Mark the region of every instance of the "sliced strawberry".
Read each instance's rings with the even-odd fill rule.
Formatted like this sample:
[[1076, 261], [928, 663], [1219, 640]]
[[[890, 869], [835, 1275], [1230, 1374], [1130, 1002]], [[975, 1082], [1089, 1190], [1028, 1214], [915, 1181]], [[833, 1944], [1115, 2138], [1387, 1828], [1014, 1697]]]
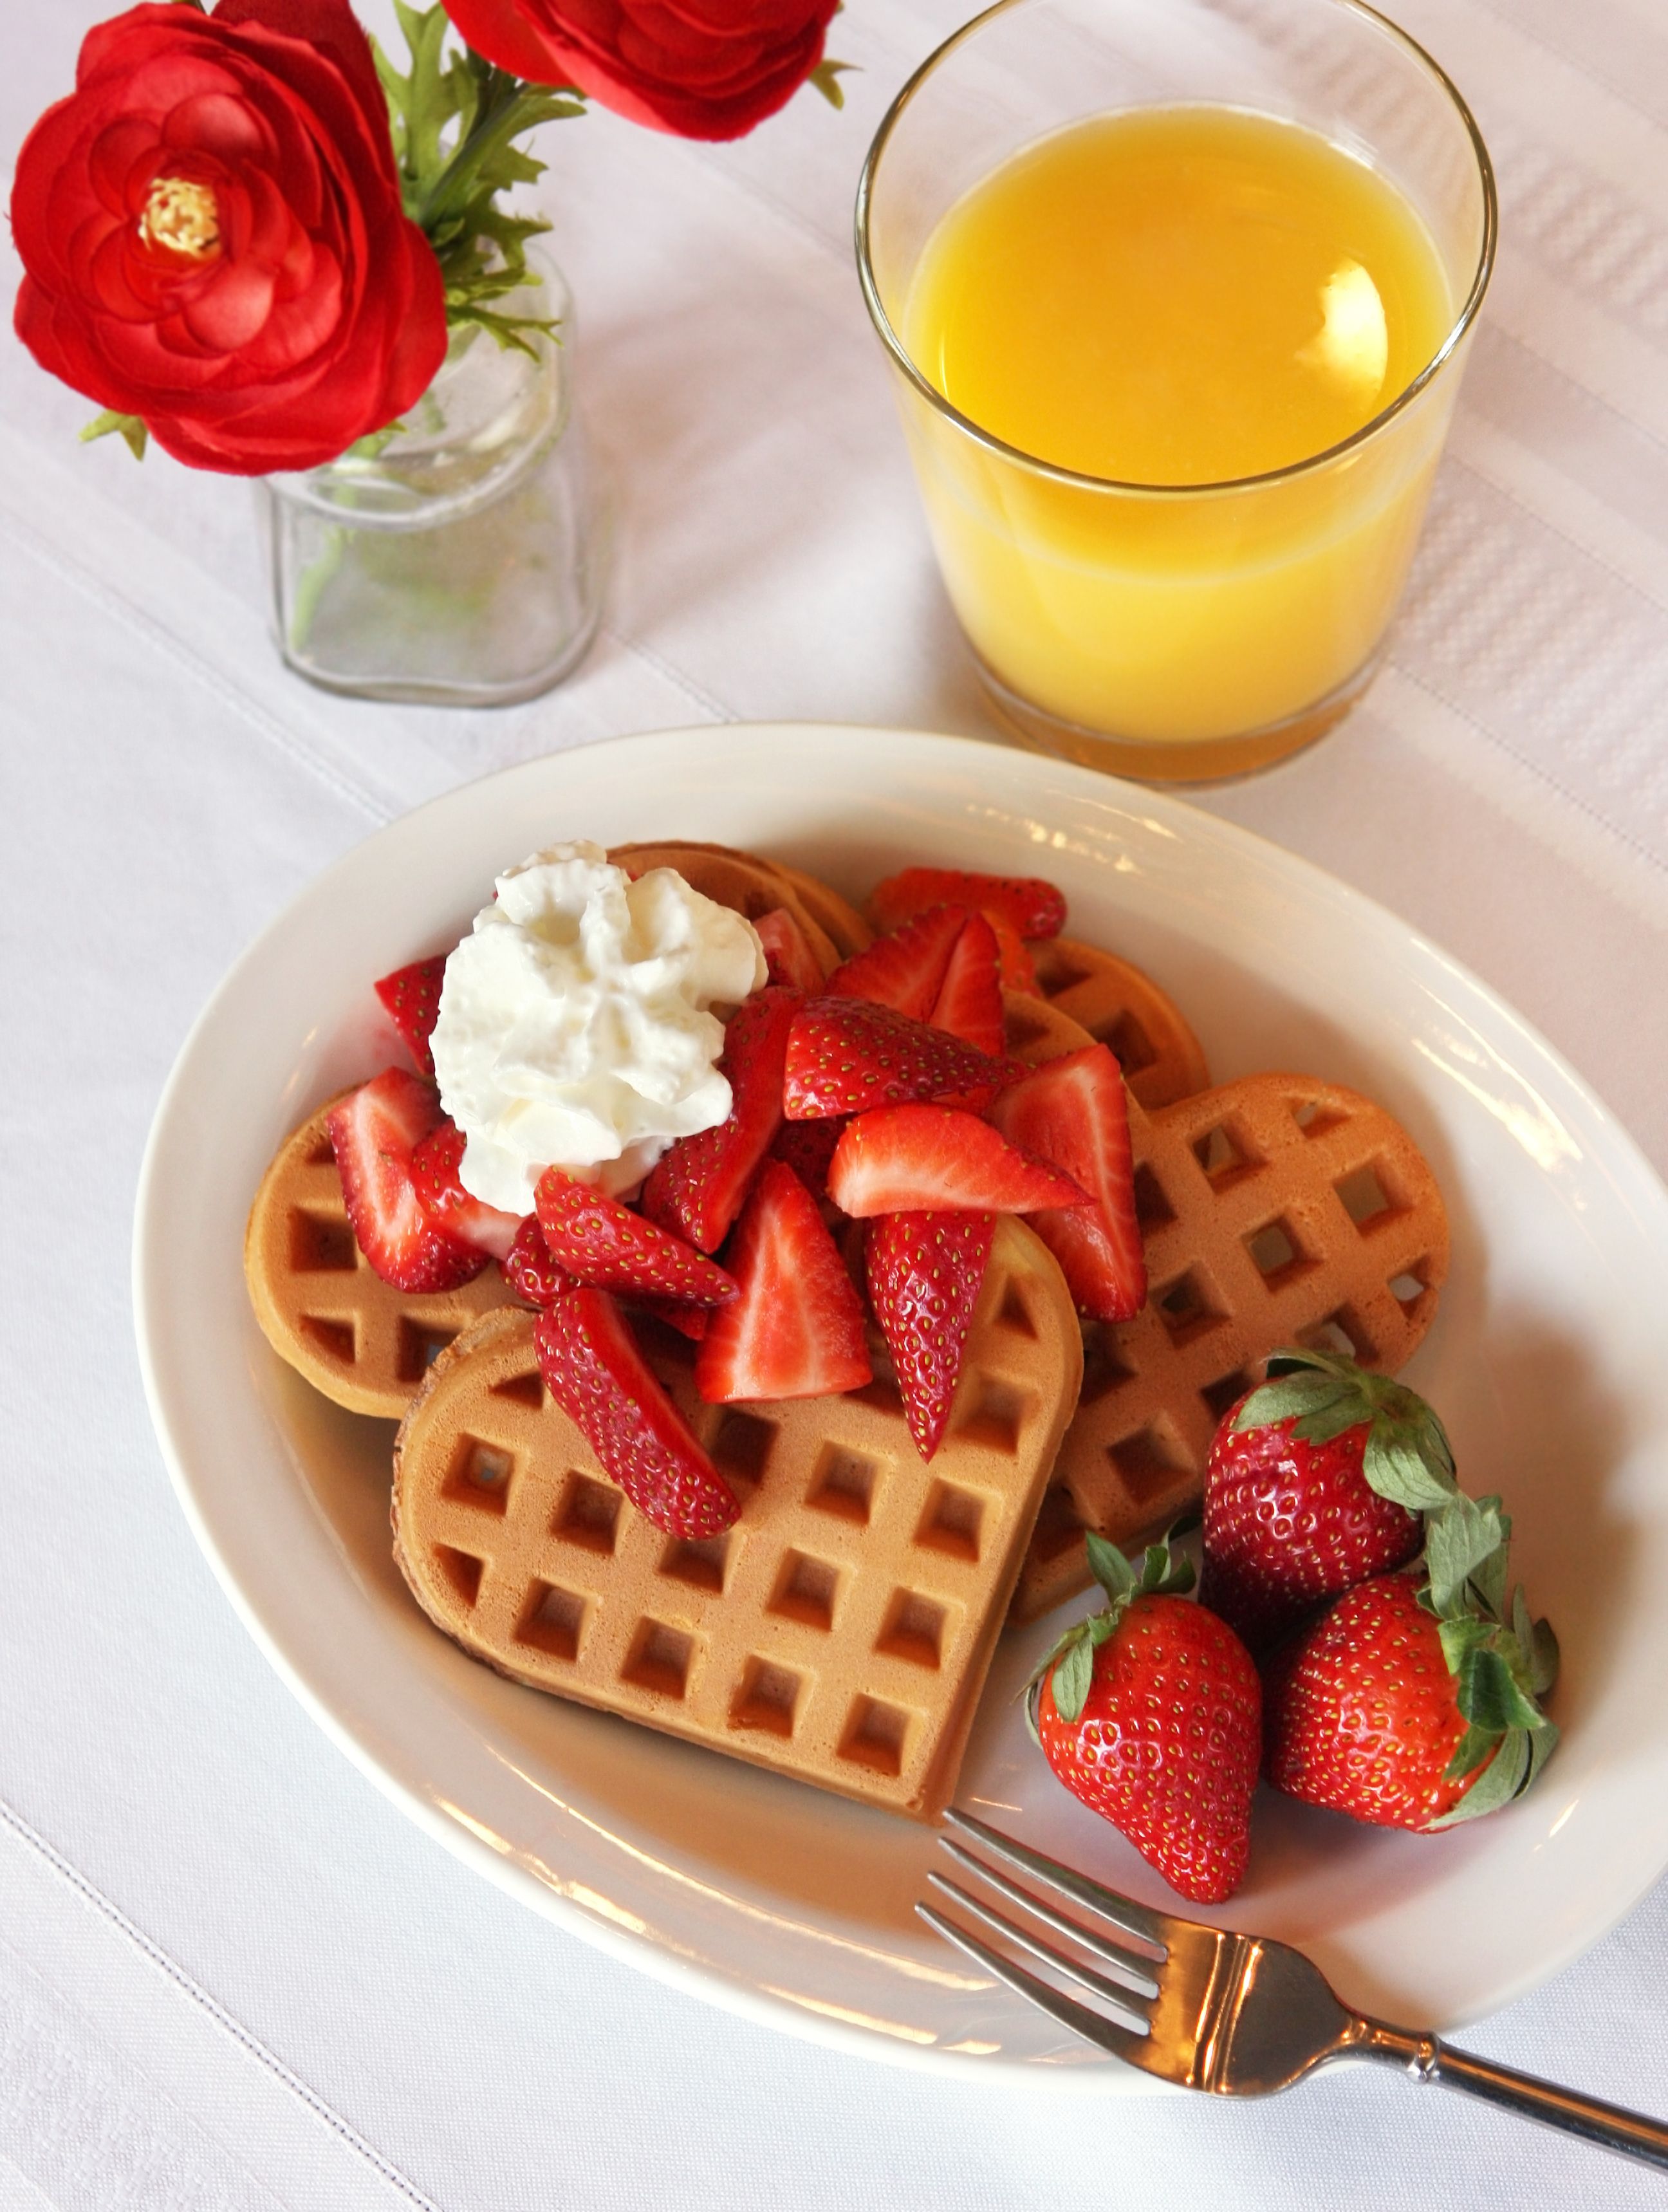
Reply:
[[868, 909], [877, 928], [892, 929], [932, 907], [947, 902], [974, 908], [1004, 921], [1020, 938], [1050, 938], [1060, 934], [1067, 915], [1064, 896], [1055, 886], [1040, 878], [995, 877], [974, 872], [916, 866], [883, 880], [870, 895]]
[[758, 917], [752, 924], [766, 953], [770, 984], [788, 986], [814, 996], [824, 988], [822, 969], [797, 919], [785, 908], [774, 908]]
[[739, 1504], [652, 1370], [618, 1306], [607, 1293], [587, 1285], [566, 1290], [533, 1324], [539, 1369], [554, 1398], [582, 1431], [604, 1468], [645, 1517], [664, 1532], [693, 1541], [719, 1534], [738, 1517]]
[[1000, 981], [1004, 987], [1034, 995], [1038, 987], [1034, 962], [1025, 942], [1004, 917], [986, 912], [986, 917], [990, 922], [997, 939], [1000, 961]]
[[841, 1210], [858, 1219], [897, 1212], [946, 1210], [1023, 1212], [1083, 1202], [1084, 1194], [1069, 1176], [1014, 1148], [990, 1125], [972, 1114], [937, 1105], [909, 1103], [860, 1115], [849, 1124], [836, 1147], [828, 1178], [829, 1195]]
[[725, 1272], [678, 1237], [646, 1219], [595, 1185], [576, 1181], [555, 1166], [543, 1173], [534, 1192], [537, 1214], [553, 1258], [579, 1282], [626, 1295], [646, 1295], [707, 1306], [734, 1297], [737, 1286]]
[[404, 1069], [391, 1068], [335, 1105], [326, 1119], [349, 1215], [359, 1248], [380, 1279], [403, 1291], [431, 1292], [453, 1288], [472, 1279], [487, 1265], [488, 1254], [433, 1227], [420, 1202], [413, 1176], [413, 1155], [442, 1117], [434, 1089]]
[[783, 1103], [790, 1121], [849, 1114], [907, 1100], [944, 1098], [983, 1108], [1004, 1082], [1004, 1064], [941, 1030], [877, 1003], [829, 997], [810, 1002], [795, 1017], [788, 1037]]
[[730, 1020], [719, 1068], [732, 1086], [732, 1109], [724, 1124], [675, 1143], [652, 1170], [639, 1201], [645, 1216], [708, 1254], [719, 1246], [739, 1212], [759, 1166], [782, 1121], [785, 1057], [791, 1024], [805, 1001], [799, 992], [772, 985], [749, 997]]
[[927, 1017], [932, 1025], [944, 1030], [989, 1055], [1002, 1056], [1004, 1051], [1004, 1018], [998, 969], [998, 949], [995, 933], [985, 915], [974, 912], [968, 915], [955, 943], [938, 994]]
[[500, 1267], [509, 1285], [528, 1304], [541, 1308], [549, 1306], [571, 1284], [572, 1279], [553, 1258], [536, 1213], [524, 1218]]
[[662, 1322], [688, 1339], [698, 1342], [704, 1339], [716, 1309], [709, 1306], [683, 1304], [676, 1300], [644, 1297], [633, 1297], [632, 1304]]
[[825, 986], [828, 995], [860, 999], [882, 1004], [917, 1019], [927, 1020], [940, 991], [955, 948], [970, 913], [967, 908], [946, 906], [936, 908], [892, 933], [882, 937], [834, 971]]
[[432, 1079], [435, 1072], [429, 1042], [437, 1018], [446, 956], [440, 955], [410, 964], [378, 980], [373, 988], [423, 1073]]
[[1078, 1307], [1085, 1313], [1108, 1322], [1126, 1320], [1140, 1310], [1146, 1296], [1146, 1267], [1136, 1212], [1126, 1097], [1116, 1058], [1105, 1044], [1095, 1044], [1048, 1062], [1000, 1094], [989, 1112], [992, 1121], [1012, 1143], [1071, 1176], [1089, 1194], [1091, 1204], [1035, 1214], [1030, 1224], [1055, 1254]]
[[844, 1116], [800, 1121], [785, 1121], [773, 1141], [769, 1157], [785, 1161], [819, 1200], [826, 1198], [828, 1168], [840, 1136], [846, 1124]]
[[412, 1158], [412, 1176], [419, 1200], [432, 1226], [441, 1232], [502, 1261], [508, 1255], [522, 1218], [487, 1205], [468, 1192], [460, 1181], [459, 1168], [466, 1146], [464, 1133], [446, 1117], [420, 1143]]
[[710, 1402], [822, 1396], [859, 1388], [872, 1378], [861, 1303], [814, 1198], [785, 1163], [768, 1161], [737, 1226], [725, 1258], [740, 1286], [740, 1296], [714, 1314], [696, 1358], [695, 1381], [701, 1397]]
[[911, 1211], [882, 1215], [870, 1222], [865, 1245], [865, 1268], [870, 1304], [888, 1345], [912, 1436], [923, 1462], [931, 1461], [942, 1438], [960, 1374], [964, 1347], [990, 1255], [996, 1224], [993, 1212]]

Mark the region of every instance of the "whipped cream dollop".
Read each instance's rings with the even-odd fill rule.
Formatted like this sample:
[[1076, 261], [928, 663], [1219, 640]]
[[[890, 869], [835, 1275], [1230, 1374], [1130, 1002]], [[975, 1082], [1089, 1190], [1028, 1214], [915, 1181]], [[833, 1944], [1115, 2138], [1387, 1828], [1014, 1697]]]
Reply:
[[496, 896], [447, 960], [432, 1048], [442, 1104], [467, 1139], [458, 1173], [465, 1188], [485, 1203], [518, 1215], [531, 1212], [539, 1174], [555, 1164], [616, 1194], [634, 1188], [675, 1140], [722, 1123], [731, 1109], [731, 1085], [715, 1065], [724, 1046], [724, 1025], [710, 1007], [740, 1002], [767, 981], [767, 962], [758, 937], [746, 920], [696, 892], [672, 869], [654, 869], [634, 882], [592, 842], [554, 845], [496, 878]]

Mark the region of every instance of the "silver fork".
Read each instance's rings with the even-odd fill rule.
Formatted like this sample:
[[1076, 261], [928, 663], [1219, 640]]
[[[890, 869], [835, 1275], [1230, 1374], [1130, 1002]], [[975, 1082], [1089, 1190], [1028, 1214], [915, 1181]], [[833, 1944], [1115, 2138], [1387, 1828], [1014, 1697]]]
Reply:
[[1452, 2087], [1668, 2172], [1668, 2126], [1455, 2050], [1435, 2039], [1351, 2013], [1306, 1955], [1280, 1942], [1228, 1932], [1151, 1909], [1117, 1893], [954, 1808], [945, 1820], [995, 1857], [1095, 1917], [1093, 1926], [1061, 1911], [949, 1838], [940, 1838], [947, 1854], [990, 1890], [1097, 1962], [1098, 1968], [1067, 1955], [936, 1871], [928, 1881], [974, 1918], [1098, 2001], [1092, 2010], [922, 1902], [916, 1911], [941, 1936], [1070, 2029], [1132, 2065], [1168, 2082], [1219, 2094], [1260, 2094], [1288, 2087], [1324, 2065], [1345, 2058], [1398, 2066], [1414, 2081]]

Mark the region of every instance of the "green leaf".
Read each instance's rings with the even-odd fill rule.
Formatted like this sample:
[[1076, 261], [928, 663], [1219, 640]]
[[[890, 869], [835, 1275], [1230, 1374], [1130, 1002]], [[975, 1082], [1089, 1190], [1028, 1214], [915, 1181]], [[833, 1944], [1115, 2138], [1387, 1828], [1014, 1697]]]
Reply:
[[1500, 1732], [1470, 1724], [1444, 1771], [1444, 1779], [1451, 1782], [1464, 1779], [1489, 1757], [1501, 1740]]
[[1556, 1726], [1549, 1722], [1531, 1735], [1529, 1741], [1529, 1770], [1521, 1788], [1525, 1790], [1532, 1786], [1556, 1748], [1561, 1734]]
[[1173, 1553], [1172, 1540], [1175, 1532], [1173, 1528], [1162, 1540], [1149, 1546], [1144, 1552], [1141, 1573], [1136, 1589], [1141, 1595], [1180, 1595], [1192, 1589], [1197, 1577], [1192, 1560]]
[[1087, 1558], [1092, 1572], [1112, 1601], [1128, 1600], [1137, 1586], [1136, 1574], [1120, 1549], [1091, 1530], [1086, 1533]]
[[1028, 1735], [1034, 1746], [1040, 1751], [1042, 1745], [1037, 1716], [1037, 1706], [1040, 1692], [1040, 1674], [1034, 1675], [1028, 1682], [1020, 1694], [1023, 1699], [1024, 1717]]
[[1060, 1635], [1033, 1670], [1019, 1694], [1025, 1697], [1051, 1672], [1056, 1662], [1073, 1643], [1078, 1640], [1083, 1632], [1083, 1623], [1076, 1623]]
[[1292, 1436], [1306, 1443], [1316, 1445], [1327, 1443], [1352, 1429], [1359, 1427], [1370, 1421], [1371, 1414], [1354, 1393], [1346, 1392], [1330, 1400], [1293, 1422]]
[[1536, 1705], [1519, 1686], [1506, 1658], [1498, 1649], [1484, 1643], [1466, 1651], [1457, 1671], [1456, 1702], [1463, 1717], [1477, 1726], [1498, 1731], [1512, 1729], [1535, 1729], [1548, 1724]]
[[1440, 1468], [1420, 1446], [1400, 1433], [1381, 1434], [1376, 1429], [1369, 1434], [1363, 1455], [1363, 1472], [1369, 1486], [1379, 1495], [1410, 1510], [1423, 1513], [1441, 1510], [1456, 1492], [1453, 1474]]
[[1073, 1724], [1081, 1716], [1092, 1682], [1094, 1649], [1087, 1639], [1076, 1640], [1056, 1665], [1052, 1680], [1052, 1692], [1056, 1707], [1063, 1720]]
[[835, 110], [844, 109], [844, 92], [837, 82], [839, 75], [852, 71], [856, 65], [825, 58], [809, 75], [807, 81]]
[[89, 442], [112, 434], [119, 434], [136, 459], [143, 460], [146, 453], [149, 436], [148, 428], [141, 418], [133, 415], [109, 410], [103, 411], [78, 433], [80, 442]]
[[1543, 1619], [1534, 1623], [1531, 1638], [1529, 1681], [1531, 1691], [1538, 1698], [1545, 1695], [1556, 1685], [1561, 1664], [1561, 1654], [1557, 1638], [1549, 1622]]
[[1311, 1370], [1343, 1376], [1359, 1371], [1355, 1362], [1345, 1355], [1320, 1348], [1291, 1346], [1277, 1349], [1265, 1362], [1266, 1373], [1271, 1377]]
[[[1241, 1404], [1231, 1425], [1231, 1433], [1241, 1433], [1256, 1427], [1271, 1425], [1288, 1419], [1302, 1419], [1335, 1407], [1351, 1403], [1351, 1393], [1346, 1382], [1331, 1375], [1302, 1370], [1274, 1377], [1252, 1391]], [[1367, 1417], [1358, 1413], [1341, 1425], [1347, 1427]]]
[[1501, 1511], [1499, 1496], [1487, 1496], [1476, 1502], [1483, 1515], [1492, 1514], [1499, 1532], [1498, 1543], [1473, 1566], [1471, 1577], [1474, 1589], [1493, 1618], [1502, 1620], [1507, 1617], [1508, 1553], [1511, 1531], [1511, 1518]]
[[1168, 1571], [1155, 1587], [1157, 1594], [1182, 1595], [1192, 1590], [1198, 1577], [1192, 1561], [1186, 1557], [1173, 1558]]
[[1458, 1674], [1463, 1662], [1471, 1651], [1487, 1641], [1492, 1632], [1490, 1625], [1473, 1615], [1467, 1614], [1440, 1621], [1439, 1634], [1443, 1651], [1450, 1673]]
[[532, 354], [557, 334], [555, 319], [502, 313], [495, 304], [529, 284], [526, 244], [551, 227], [540, 216], [512, 215], [500, 204], [503, 193], [537, 180], [546, 166], [516, 141], [546, 122], [585, 113], [585, 97], [574, 88], [529, 84], [470, 50], [448, 48], [449, 20], [443, 4], [420, 7], [394, 0], [395, 12], [408, 54], [403, 70], [373, 41], [373, 57], [385, 94], [406, 214], [425, 231], [440, 266], [449, 325], [482, 328], [500, 344]]
[[1426, 1528], [1426, 1562], [1434, 1608], [1440, 1618], [1456, 1618], [1470, 1608], [1467, 1584], [1483, 1565], [1503, 1545], [1504, 1538], [1496, 1500], [1475, 1501], [1457, 1491], [1439, 1512], [1428, 1516]]
[[1503, 1736], [1495, 1757], [1453, 1809], [1430, 1825], [1433, 1831], [1443, 1830], [1500, 1809], [1524, 1790], [1531, 1774], [1531, 1757], [1527, 1734], [1514, 1729]]
[[403, 418], [398, 418], [378, 430], [366, 434], [348, 448], [344, 459], [369, 461], [377, 459], [394, 440], [404, 432], [409, 427]]

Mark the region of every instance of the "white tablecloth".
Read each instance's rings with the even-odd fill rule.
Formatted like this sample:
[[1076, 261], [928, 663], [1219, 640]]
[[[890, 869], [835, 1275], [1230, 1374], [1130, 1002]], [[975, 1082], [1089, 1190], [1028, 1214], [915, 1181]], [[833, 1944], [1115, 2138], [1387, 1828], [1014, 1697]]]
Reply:
[[[173, 1504], [143, 1409], [133, 1346], [126, 1259], [136, 1168], [160, 1085], [193, 1014], [234, 953], [330, 858], [412, 803], [493, 766], [631, 730], [747, 718], [845, 720], [989, 733], [973, 674], [936, 579], [848, 246], [857, 166], [890, 92], [958, 16], [958, 0], [850, 0], [834, 48], [860, 66], [842, 117], [809, 96], [737, 148], [701, 150], [596, 118], [546, 131], [543, 198], [580, 305], [582, 394], [616, 484], [623, 549], [604, 634], [584, 671], [551, 697], [491, 714], [356, 707], [312, 692], [281, 672], [269, 643], [246, 492], [73, 438], [88, 408], [0, 345], [0, 807], [3, 1433], [0, 1435], [0, 2208], [597, 2207], [1011, 2209], [1072, 2203], [1447, 2208], [1659, 2202], [1644, 2173], [1397, 2080], [1335, 2075], [1269, 2106], [1094, 2103], [901, 2073], [776, 2036], [637, 1978], [520, 1909], [418, 1834], [315, 1730], [237, 1625]], [[1545, 1030], [1668, 1169], [1668, 14], [1656, 0], [1422, 0], [1406, 12], [1472, 99], [1501, 169], [1501, 260], [1390, 667], [1347, 726], [1306, 758], [1201, 801], [1337, 871], [1451, 947]], [[1658, 1891], [1584, 1961], [1471, 2036], [1489, 2054], [1668, 2112], [1668, 1893]], [[14, 25], [0, 88], [0, 153], [63, 88], [97, 0], [58, 0]]]

